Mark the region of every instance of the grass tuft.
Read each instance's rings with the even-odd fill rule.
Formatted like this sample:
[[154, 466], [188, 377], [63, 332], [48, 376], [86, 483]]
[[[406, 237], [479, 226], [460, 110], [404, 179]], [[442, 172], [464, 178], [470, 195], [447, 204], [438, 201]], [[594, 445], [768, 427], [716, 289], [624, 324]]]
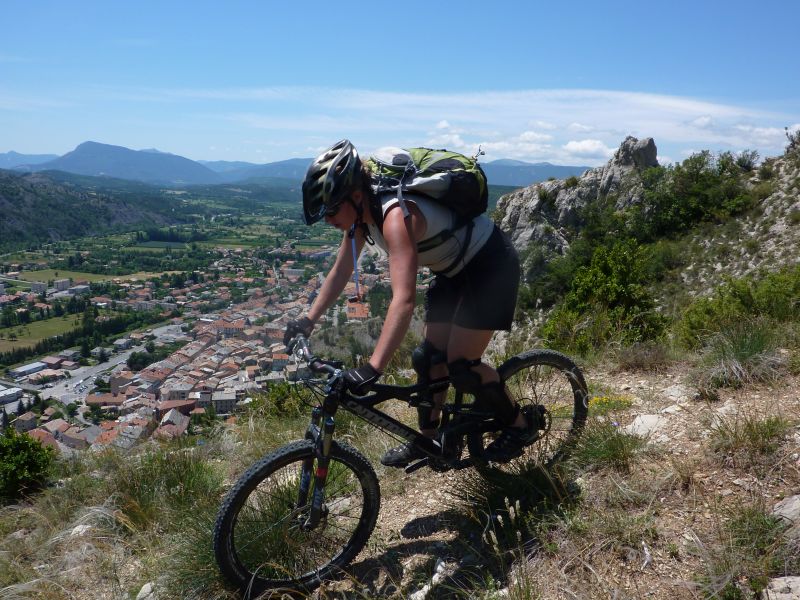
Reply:
[[630, 470], [636, 458], [646, 446], [646, 441], [643, 437], [625, 433], [612, 423], [601, 421], [589, 423], [575, 445], [569, 463], [582, 470], [598, 470], [608, 468], [621, 472], [626, 472]]
[[737, 415], [729, 418], [719, 417], [712, 427], [710, 444], [712, 449], [717, 452], [729, 454], [743, 454], [753, 458], [763, 455], [773, 454], [780, 446], [793, 426], [788, 419], [781, 416], [771, 415], [762, 418], [754, 415]]
[[699, 387], [706, 388], [732, 387], [737, 388], [750, 383], [776, 381], [782, 374], [788, 360], [778, 352], [778, 339], [774, 323], [766, 319], [753, 319], [735, 322], [709, 338], [703, 353], [704, 372], [699, 376]]

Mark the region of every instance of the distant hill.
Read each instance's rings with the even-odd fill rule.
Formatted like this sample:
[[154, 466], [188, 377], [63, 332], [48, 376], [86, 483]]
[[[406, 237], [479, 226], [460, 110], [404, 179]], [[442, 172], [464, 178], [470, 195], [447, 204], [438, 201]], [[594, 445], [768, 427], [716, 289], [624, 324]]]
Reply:
[[199, 160], [197, 162], [217, 173], [226, 173], [231, 171], [248, 169], [249, 168], [262, 166], [258, 164], [241, 161], [211, 161]]
[[14, 171], [0, 170], [0, 231], [0, 251], [15, 249], [26, 244], [33, 244], [119, 230], [128, 230], [140, 226], [160, 226], [181, 221], [181, 201], [141, 184], [134, 184], [128, 192], [113, 192], [87, 187], [88, 181], [71, 182], [73, 176], [58, 172], [20, 173]]
[[[102, 176], [141, 181], [157, 184], [201, 184], [221, 182], [219, 174], [196, 162], [176, 155], [149, 150], [137, 151], [122, 147], [89, 141], [81, 144], [72, 151], [56, 159], [34, 165], [30, 164], [24, 165], [25, 170], [35, 171], [48, 170], [55, 170], [90, 176]], [[17, 166], [18, 171], [24, 167]]]
[[538, 163], [530, 163], [509, 159], [501, 159], [480, 164], [486, 174], [488, 181], [491, 185], [501, 185], [519, 187], [523, 187], [552, 178], [565, 179], [571, 176], [580, 176], [591, 167], [585, 166], [567, 166], [555, 165], [546, 162]]
[[[24, 155], [13, 152], [0, 155], [0, 167], [31, 171], [54, 170], [83, 175], [108, 177], [139, 181], [159, 185], [179, 186], [227, 183], [274, 183], [277, 178], [297, 183], [301, 182], [313, 158], [295, 158], [263, 164], [257, 164], [244, 161], [193, 161], [184, 157], [159, 151], [155, 149], [133, 150], [123, 147], [88, 141], [81, 144], [72, 151], [60, 157], [52, 155]], [[500, 159], [481, 164], [491, 185], [523, 187], [551, 178], [562, 179], [583, 174], [589, 166], [562, 166], [545, 162], [533, 163], [510, 159]]]
[[311, 158], [296, 158], [260, 165], [255, 165], [248, 167], [229, 171], [221, 174], [225, 181], [231, 182], [244, 181], [254, 181], [274, 179], [286, 179], [301, 182], [304, 178], [309, 165], [313, 159]]
[[6, 153], [0, 153], [0, 168], [5, 169], [10, 169], [24, 164], [33, 165], [50, 161], [58, 158], [58, 155], [50, 154], [23, 154], [11, 151]]

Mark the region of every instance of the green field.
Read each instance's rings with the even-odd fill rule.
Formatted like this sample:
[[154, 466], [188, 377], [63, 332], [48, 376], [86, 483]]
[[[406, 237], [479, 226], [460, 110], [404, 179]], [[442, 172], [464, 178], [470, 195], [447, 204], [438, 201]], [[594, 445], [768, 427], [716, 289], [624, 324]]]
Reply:
[[133, 248], [154, 248], [158, 249], [169, 248], [173, 248], [186, 249], [187, 247], [186, 243], [182, 242], [153, 241], [152, 241], [142, 242]]
[[34, 271], [25, 271], [20, 274], [20, 279], [28, 281], [35, 281], [46, 282], [51, 280], [60, 279], [85, 280], [90, 282], [108, 280], [109, 276], [90, 273], [60, 270], [45, 269]]
[[[80, 323], [80, 316], [70, 315], [69, 316], [54, 318], [42, 321], [37, 321], [24, 326], [17, 326], [9, 328], [0, 329], [0, 333], [3, 337], [0, 340], [0, 352], [12, 350], [16, 348], [29, 347], [46, 338], [61, 334], [78, 327]], [[18, 339], [14, 341], [7, 339], [12, 331], [17, 335]]]
[[50, 280], [69, 278], [74, 281], [79, 280], [85, 280], [91, 282], [108, 281], [116, 279], [123, 280], [129, 280], [134, 279], [143, 280], [155, 276], [160, 276], [162, 273], [145, 272], [141, 272], [125, 275], [106, 275], [90, 273], [61, 270], [46, 269], [37, 271], [25, 271], [20, 274], [20, 279], [27, 281], [39, 281], [46, 282]]

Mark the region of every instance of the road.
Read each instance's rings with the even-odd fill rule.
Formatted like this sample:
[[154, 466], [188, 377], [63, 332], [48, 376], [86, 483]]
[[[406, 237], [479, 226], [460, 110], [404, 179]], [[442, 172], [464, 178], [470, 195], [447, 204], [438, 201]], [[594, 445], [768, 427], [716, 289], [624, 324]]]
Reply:
[[[108, 361], [97, 365], [81, 367], [71, 372], [71, 377], [54, 383], [52, 388], [46, 388], [34, 385], [0, 381], [5, 387], [19, 387], [28, 392], [39, 391], [41, 398], [53, 398], [65, 405], [73, 402], [79, 405], [83, 404], [89, 390], [93, 387], [95, 378], [103, 373], [111, 370], [120, 364], [126, 362], [131, 353], [144, 351], [144, 346], [137, 346], [111, 356]], [[183, 334], [179, 325], [172, 324], [152, 329], [152, 334], [156, 336], [156, 341], [169, 342]], [[10, 415], [16, 413], [18, 402], [13, 402], [2, 406]], [[80, 385], [85, 385], [83, 391], [79, 391]]]

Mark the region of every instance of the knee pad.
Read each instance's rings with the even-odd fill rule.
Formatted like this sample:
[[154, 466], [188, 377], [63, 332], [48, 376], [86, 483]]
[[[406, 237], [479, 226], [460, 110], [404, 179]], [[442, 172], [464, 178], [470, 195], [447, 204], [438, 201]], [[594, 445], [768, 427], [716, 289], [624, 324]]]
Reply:
[[413, 350], [411, 357], [412, 366], [418, 376], [418, 381], [422, 383], [426, 382], [430, 380], [430, 370], [432, 366], [444, 363], [446, 359], [444, 352], [438, 349], [426, 339], [422, 343]]
[[480, 359], [471, 360], [465, 359], [459, 359], [447, 364], [449, 373], [452, 383], [456, 390], [471, 394], [476, 394], [483, 384], [480, 375], [471, 368], [481, 363]]

